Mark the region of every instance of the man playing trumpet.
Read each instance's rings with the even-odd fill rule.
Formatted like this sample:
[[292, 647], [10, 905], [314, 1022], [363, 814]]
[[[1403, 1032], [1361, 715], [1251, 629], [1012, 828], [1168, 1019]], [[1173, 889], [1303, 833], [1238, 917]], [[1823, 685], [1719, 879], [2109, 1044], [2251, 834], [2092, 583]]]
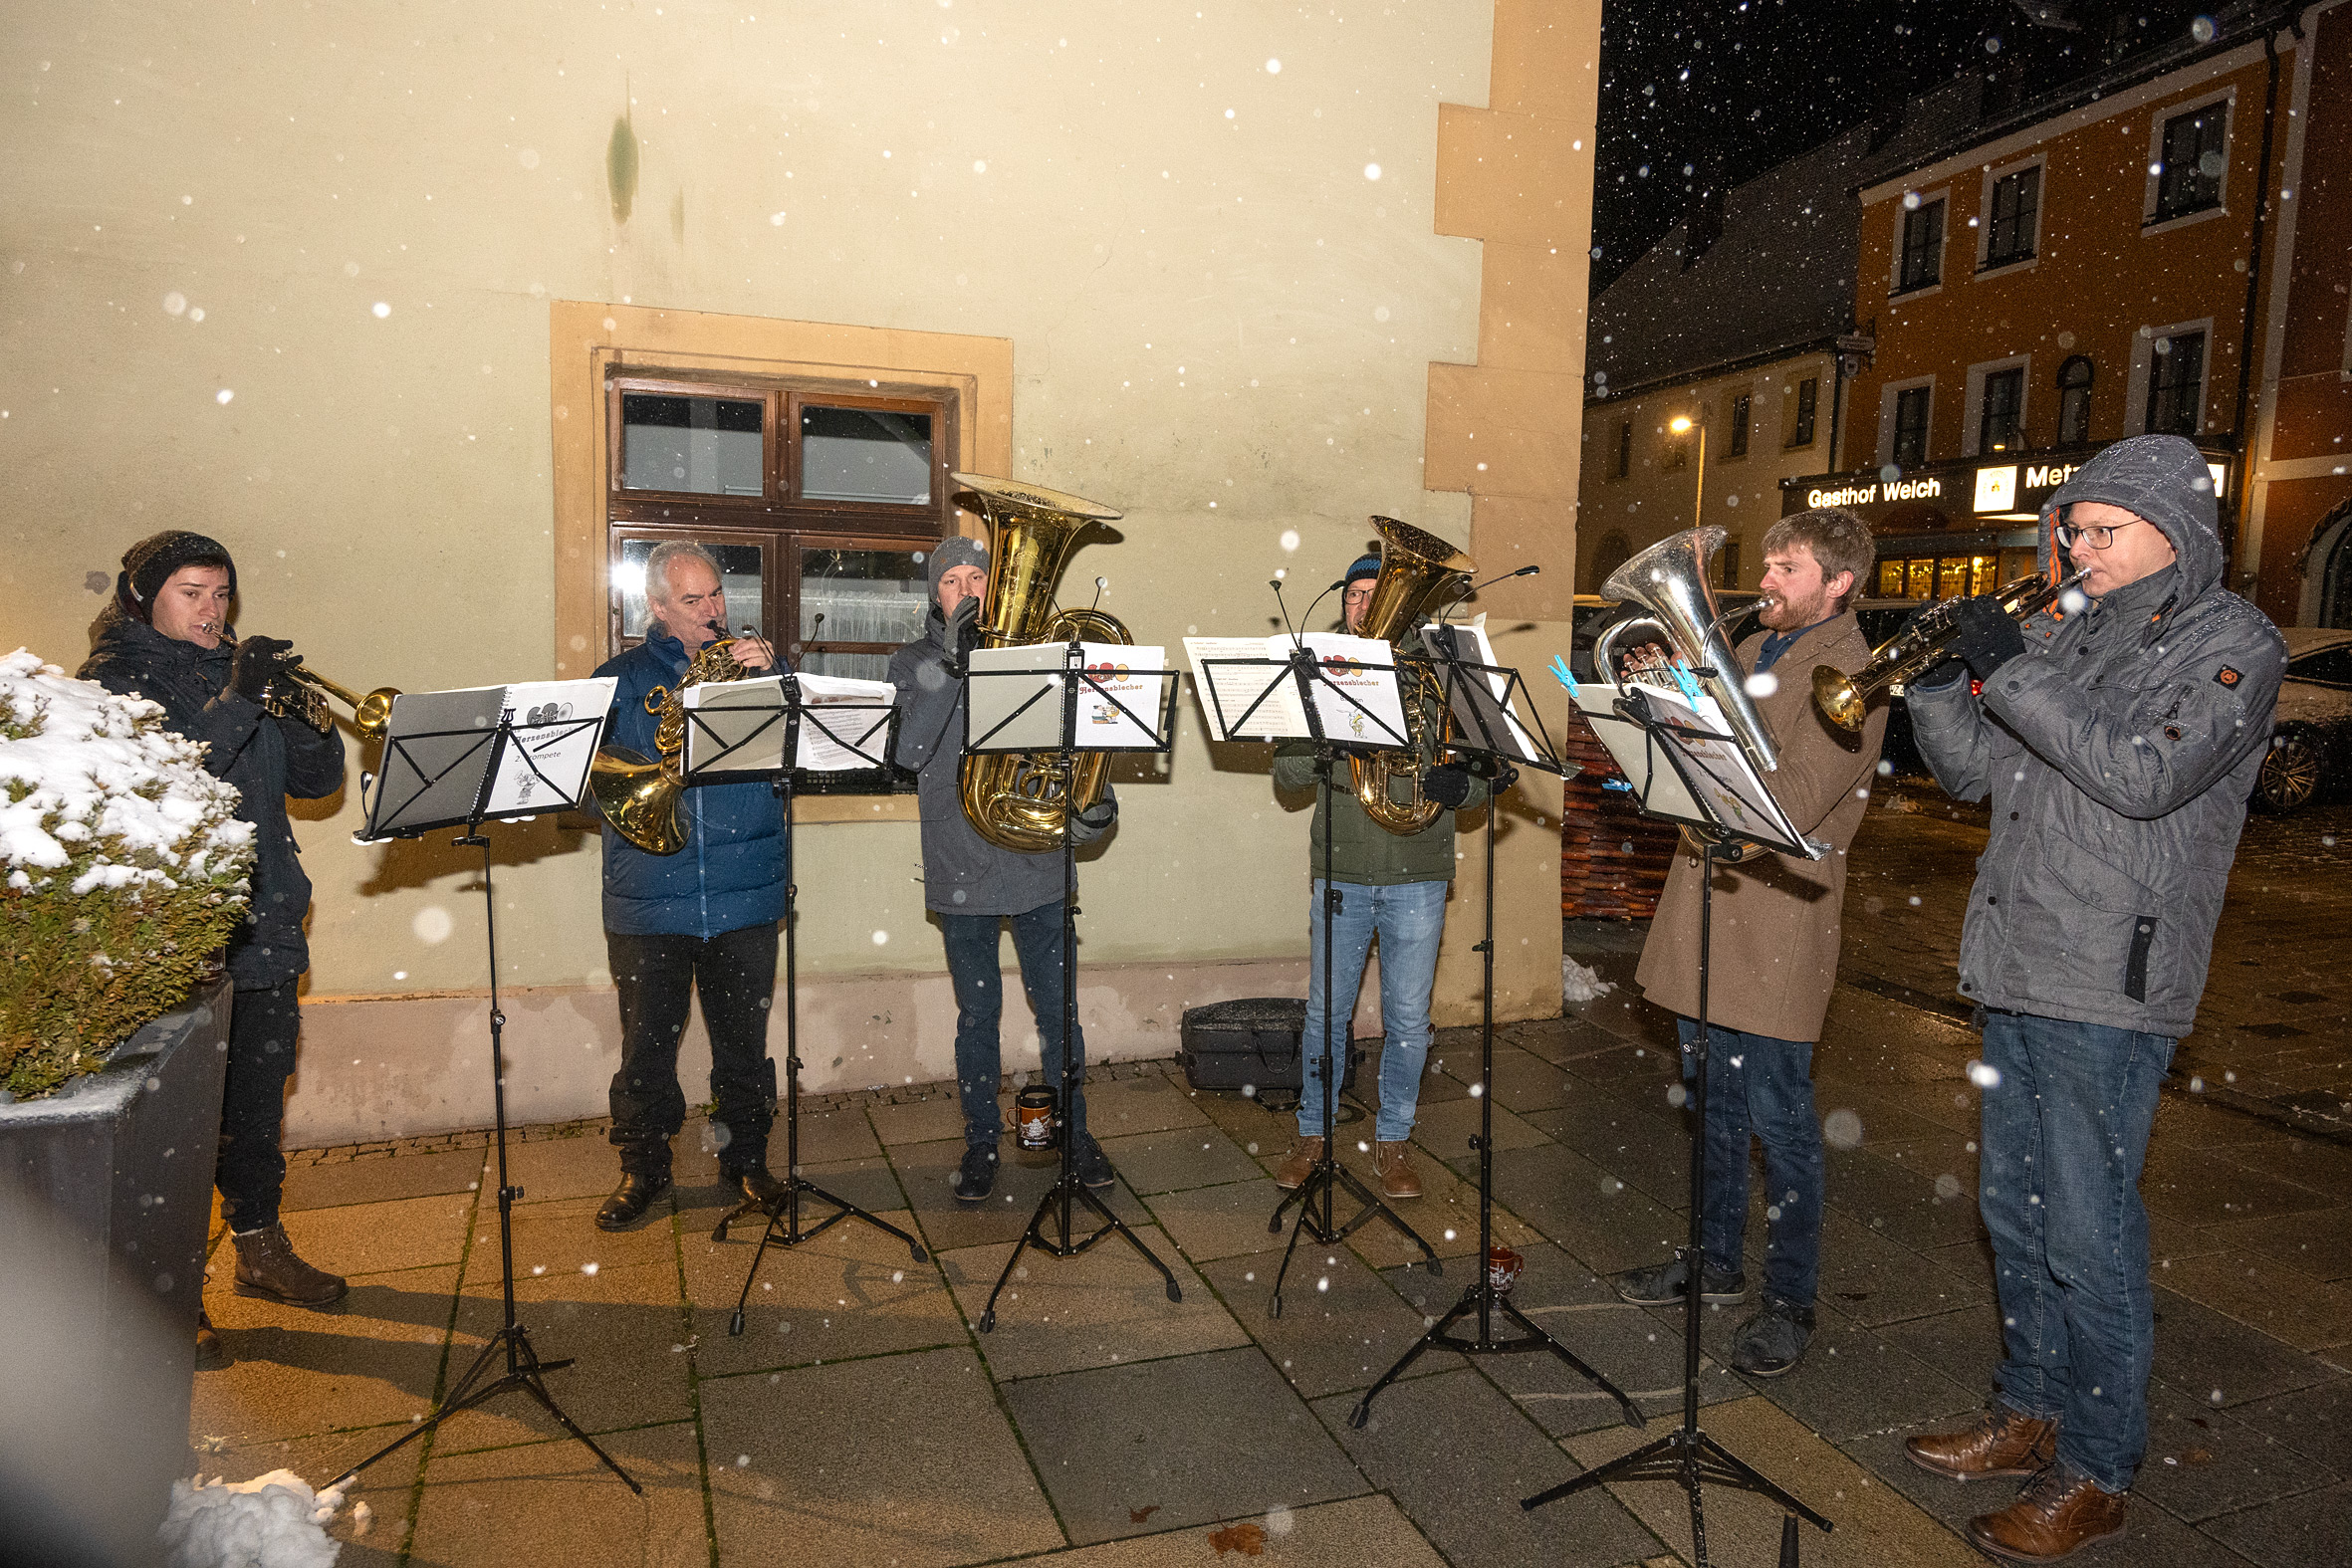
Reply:
[[[226, 635], [236, 596], [236, 570], [225, 547], [199, 534], [168, 530], [140, 542], [123, 554], [114, 601], [94, 624], [92, 652], [78, 673], [118, 693], [144, 697], [163, 706], [165, 727], [206, 747], [204, 767], [239, 789], [238, 817], [253, 825], [255, 857], [246, 921], [230, 941], [225, 960], [235, 988], [215, 1177], [236, 1256], [236, 1291], [305, 1307], [325, 1307], [347, 1293], [345, 1279], [311, 1266], [296, 1253], [278, 1217], [286, 1166], [281, 1147], [284, 1095], [297, 1061], [299, 979], [310, 965], [304, 923], [312, 897], [286, 810], [286, 797], [313, 799], [335, 794], [345, 782], [341, 737], [278, 720], [263, 704], [292, 644], [256, 634], [232, 645]], [[207, 1318], [199, 1317], [199, 1365], [219, 1367], [228, 1359]]]
[[[602, 913], [610, 968], [619, 996], [622, 1059], [609, 1087], [610, 1140], [620, 1151], [622, 1181], [595, 1214], [599, 1230], [618, 1231], [634, 1226], [671, 1187], [671, 1140], [683, 1127], [686, 1104], [677, 1076], [677, 1056], [692, 995], [699, 995], [712, 1051], [710, 1084], [721, 1174], [751, 1200], [770, 1203], [783, 1191], [765, 1163], [777, 1086], [766, 1038], [789, 876], [780, 801], [767, 783], [707, 785], [683, 791], [686, 845], [674, 855], [649, 854], [607, 824], [602, 847]], [[644, 571], [649, 622], [644, 642], [595, 670], [618, 680], [604, 742], [653, 757], [661, 713], [698, 653], [726, 636], [726, 597], [715, 559], [699, 544], [669, 541], [651, 551]], [[774, 652], [758, 637], [736, 638], [730, 657], [750, 672], [775, 670]]]

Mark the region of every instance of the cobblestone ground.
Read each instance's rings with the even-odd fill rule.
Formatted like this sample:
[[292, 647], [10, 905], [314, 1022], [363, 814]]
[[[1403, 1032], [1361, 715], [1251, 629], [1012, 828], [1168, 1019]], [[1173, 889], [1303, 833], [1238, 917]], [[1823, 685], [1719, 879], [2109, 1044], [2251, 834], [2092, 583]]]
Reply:
[[[2252, 814], [2241, 838], [2196, 1029], [2178, 1049], [2171, 1087], [2328, 1138], [2352, 1139], [2352, 802], [2337, 802], [2288, 818]], [[1985, 807], [1955, 805], [1929, 784], [1906, 783], [1883, 792], [1851, 851], [1842, 975], [1850, 985], [1965, 1019], [1970, 1010], [1955, 989], [1961, 927], [1976, 861], [1989, 836]]]

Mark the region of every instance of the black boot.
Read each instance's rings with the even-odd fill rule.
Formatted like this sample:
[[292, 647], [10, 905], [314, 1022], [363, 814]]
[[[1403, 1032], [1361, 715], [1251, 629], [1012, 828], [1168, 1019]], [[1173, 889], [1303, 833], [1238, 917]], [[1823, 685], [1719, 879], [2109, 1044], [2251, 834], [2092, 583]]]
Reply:
[[739, 1168], [722, 1168], [723, 1180], [740, 1191], [746, 1201], [773, 1212], [786, 1196], [785, 1185], [769, 1171], [764, 1164]]
[[621, 1183], [602, 1203], [595, 1216], [595, 1225], [600, 1231], [615, 1232], [627, 1230], [639, 1222], [655, 1202], [669, 1192], [672, 1182], [668, 1172], [656, 1173], [629, 1171], [624, 1173]]

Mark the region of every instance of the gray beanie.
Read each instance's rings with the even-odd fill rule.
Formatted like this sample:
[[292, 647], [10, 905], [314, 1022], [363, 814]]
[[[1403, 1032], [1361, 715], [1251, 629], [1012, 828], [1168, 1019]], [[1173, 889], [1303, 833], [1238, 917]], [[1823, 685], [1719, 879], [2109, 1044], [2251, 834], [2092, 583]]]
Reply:
[[937, 603], [939, 583], [945, 572], [958, 566], [974, 565], [986, 572], [990, 566], [988, 546], [985, 542], [958, 535], [945, 540], [931, 552], [928, 567], [928, 579], [930, 598]]

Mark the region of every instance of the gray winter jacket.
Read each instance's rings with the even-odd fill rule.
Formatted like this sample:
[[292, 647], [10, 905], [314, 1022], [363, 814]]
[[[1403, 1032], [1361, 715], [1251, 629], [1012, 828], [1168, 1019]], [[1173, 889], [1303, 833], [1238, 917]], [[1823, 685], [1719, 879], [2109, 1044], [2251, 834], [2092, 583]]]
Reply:
[[2042, 520], [2044, 570], [2049, 567], [2051, 526], [2077, 501], [2120, 506], [2161, 529], [2177, 551], [2176, 563], [2071, 612], [2038, 613], [2024, 625], [2025, 652], [1999, 667], [1977, 698], [1966, 679], [1907, 692], [1920, 746], [1943, 788], [1963, 801], [1992, 797], [1992, 830], [1966, 910], [1959, 992], [1989, 1008], [2180, 1037], [2192, 1029], [2245, 807], [2268, 741], [2285, 651], [2280, 634], [2256, 608], [2225, 589], [2213, 487], [2204, 456], [2181, 437], [2150, 436], [2127, 439], [2096, 454], [2049, 501]]

